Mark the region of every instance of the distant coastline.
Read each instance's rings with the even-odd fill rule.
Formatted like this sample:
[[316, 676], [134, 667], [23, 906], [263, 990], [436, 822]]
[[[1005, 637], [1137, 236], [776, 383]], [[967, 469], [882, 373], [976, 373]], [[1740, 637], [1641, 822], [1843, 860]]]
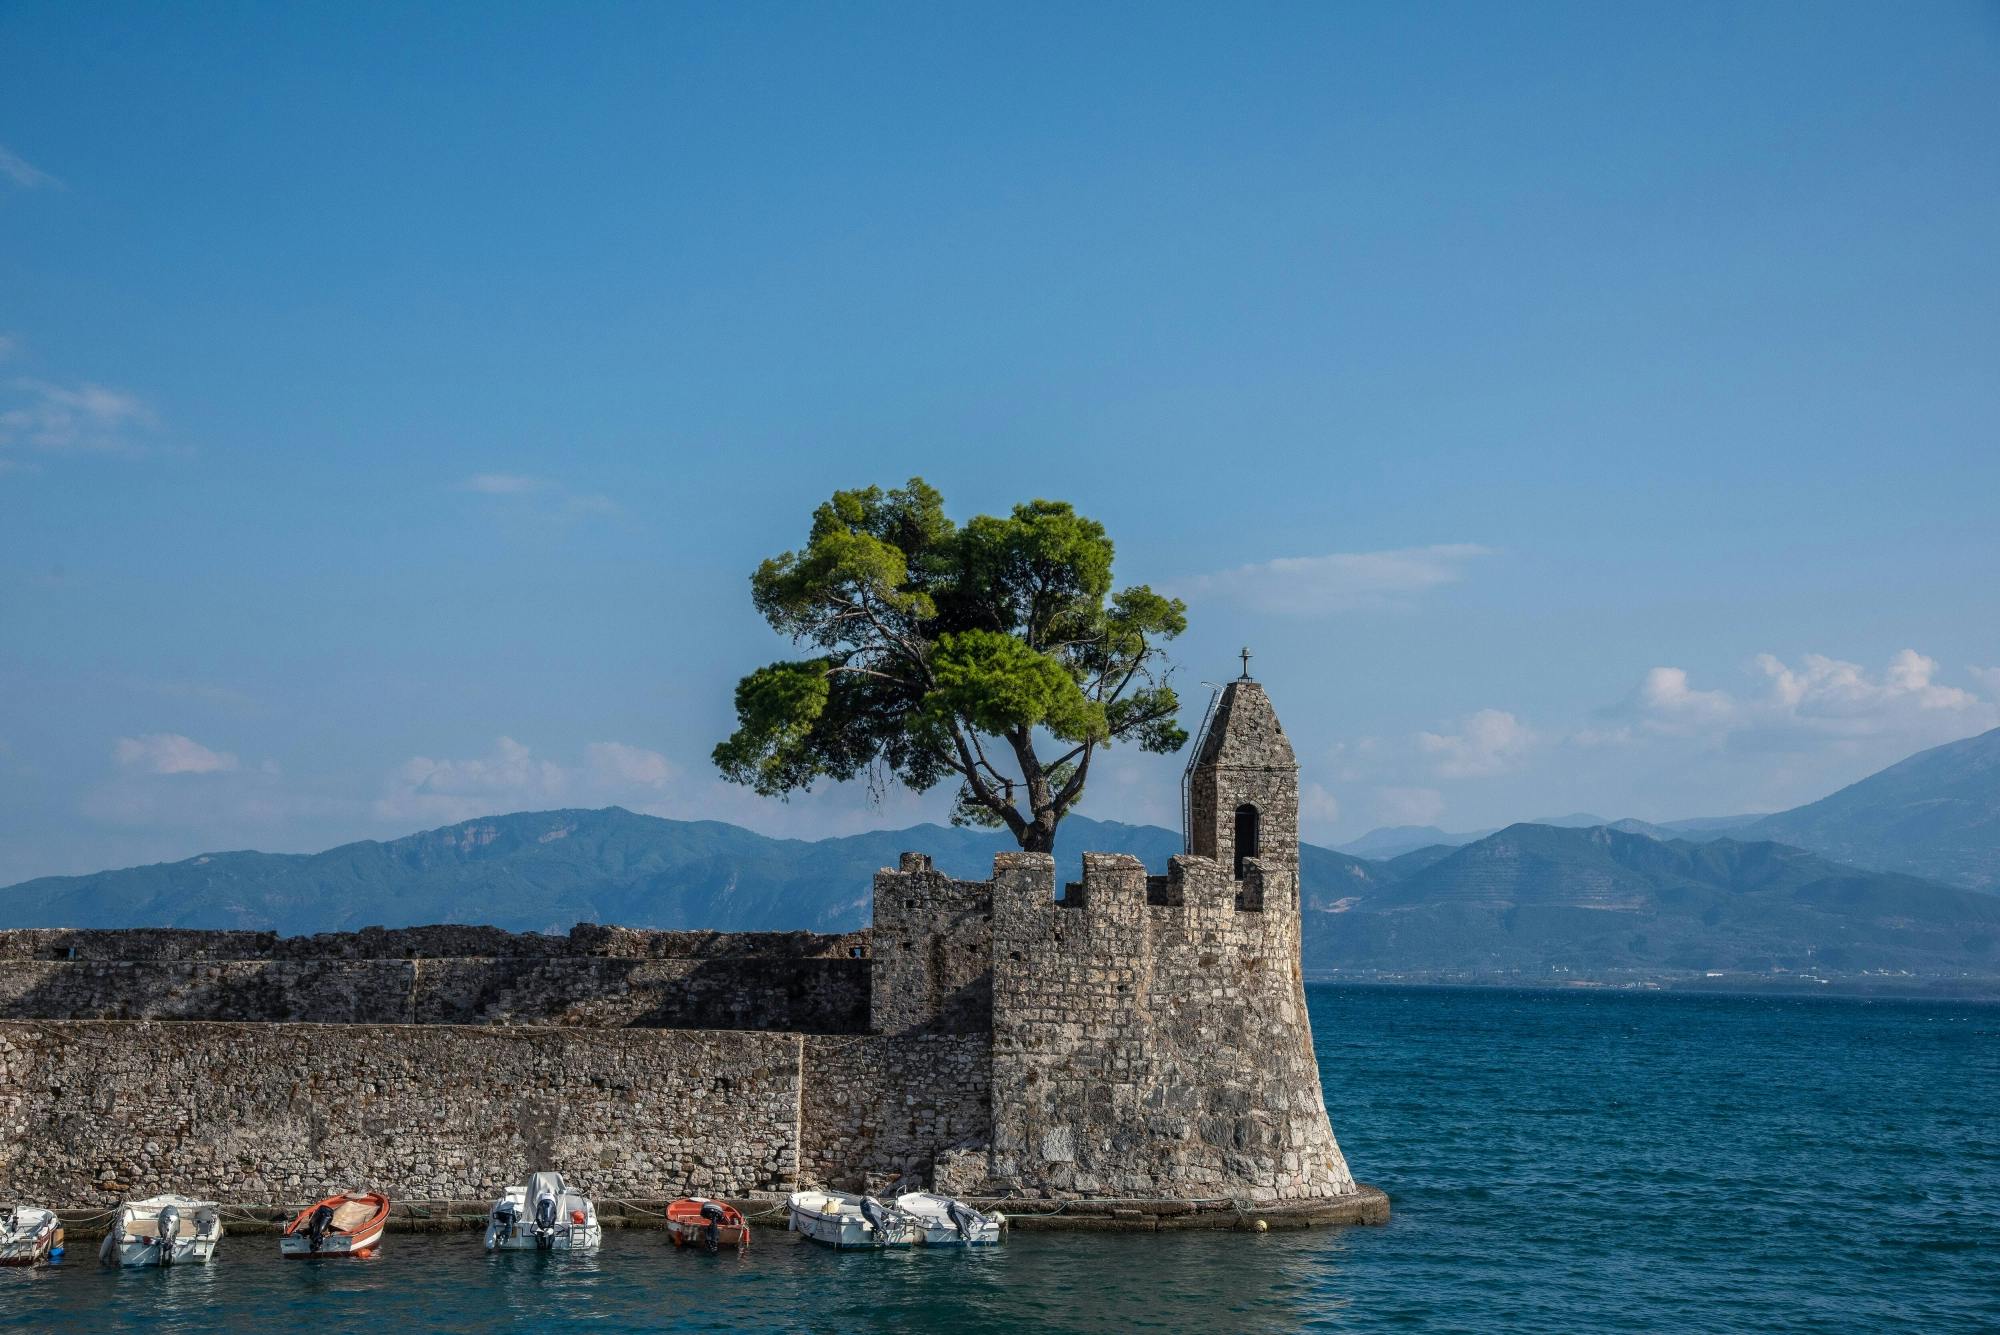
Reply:
[[1833, 997], [1862, 1000], [1967, 1001], [2000, 1004], [2000, 975], [1956, 978], [1913, 976], [1775, 976], [1735, 973], [1707, 976], [1639, 974], [1628, 976], [1578, 976], [1551, 974], [1453, 972], [1307, 971], [1303, 978], [1307, 986], [1323, 986], [1545, 992], [1602, 992], [1765, 997]]

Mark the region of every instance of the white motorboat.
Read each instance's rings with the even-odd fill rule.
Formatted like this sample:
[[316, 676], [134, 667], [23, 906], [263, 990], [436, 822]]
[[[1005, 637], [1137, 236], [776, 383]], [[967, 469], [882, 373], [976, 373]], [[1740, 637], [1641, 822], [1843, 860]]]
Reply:
[[998, 1244], [1006, 1220], [999, 1212], [982, 1213], [961, 1200], [926, 1192], [913, 1192], [896, 1197], [895, 1205], [912, 1220], [918, 1241], [927, 1246], [981, 1246]]
[[592, 1201], [570, 1188], [560, 1173], [544, 1171], [532, 1174], [523, 1186], [508, 1188], [506, 1194], [493, 1204], [484, 1241], [487, 1250], [582, 1250], [598, 1247], [603, 1233]]
[[209, 1262], [223, 1233], [218, 1204], [169, 1193], [121, 1206], [100, 1248], [100, 1260], [126, 1268]]
[[46, 1263], [59, 1263], [62, 1257], [64, 1232], [61, 1221], [54, 1211], [37, 1206], [0, 1206], [0, 1266], [29, 1266]]
[[912, 1221], [904, 1212], [871, 1196], [857, 1196], [831, 1191], [807, 1190], [793, 1193], [788, 1199], [789, 1227], [813, 1240], [837, 1248], [868, 1248], [912, 1246], [916, 1236]]

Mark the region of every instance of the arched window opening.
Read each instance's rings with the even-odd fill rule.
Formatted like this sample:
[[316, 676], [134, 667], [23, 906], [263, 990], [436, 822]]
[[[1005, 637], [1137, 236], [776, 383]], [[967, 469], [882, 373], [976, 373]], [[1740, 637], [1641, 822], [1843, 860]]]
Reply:
[[1249, 803], [1238, 806], [1235, 815], [1234, 862], [1234, 877], [1239, 880], [1243, 878], [1246, 859], [1259, 856], [1261, 851], [1260, 838], [1260, 817], [1257, 808]]

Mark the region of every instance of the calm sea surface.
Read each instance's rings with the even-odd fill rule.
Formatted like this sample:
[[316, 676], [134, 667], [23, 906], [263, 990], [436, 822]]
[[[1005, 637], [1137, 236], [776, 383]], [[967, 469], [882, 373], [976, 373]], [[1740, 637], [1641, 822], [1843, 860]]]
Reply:
[[1259, 1235], [1016, 1235], [992, 1253], [831, 1254], [768, 1228], [745, 1258], [677, 1255], [658, 1232], [611, 1233], [596, 1258], [483, 1255], [477, 1235], [392, 1236], [375, 1263], [282, 1264], [269, 1237], [226, 1237], [217, 1264], [165, 1272], [101, 1270], [87, 1244], [59, 1271], [0, 1273], [0, 1327], [224, 1331], [575, 1330], [1072, 1330], [1283, 1331], [1292, 1329], [1518, 1331], [2000, 1330], [2000, 1009], [1989, 1005], [1436, 990], [1313, 988], [1312, 1013], [1334, 1126], [1359, 1177], [1389, 1190], [1397, 1214], [1389, 1227]]

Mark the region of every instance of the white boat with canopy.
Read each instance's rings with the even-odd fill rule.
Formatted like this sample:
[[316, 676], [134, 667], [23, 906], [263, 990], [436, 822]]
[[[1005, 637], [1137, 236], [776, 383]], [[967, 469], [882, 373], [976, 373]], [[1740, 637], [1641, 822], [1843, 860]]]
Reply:
[[485, 1235], [486, 1250], [583, 1250], [598, 1247], [603, 1233], [592, 1201], [570, 1187], [559, 1172], [545, 1171], [532, 1174], [524, 1185], [510, 1188], [492, 1207]]
[[100, 1260], [123, 1267], [142, 1267], [209, 1262], [224, 1232], [217, 1203], [169, 1193], [121, 1205], [100, 1249]]
[[807, 1190], [793, 1193], [788, 1199], [789, 1227], [813, 1240], [837, 1248], [909, 1247], [916, 1239], [912, 1220], [902, 1211], [871, 1196], [857, 1196], [833, 1191]]
[[983, 1213], [961, 1200], [926, 1192], [900, 1194], [895, 1201], [896, 1207], [911, 1219], [919, 1241], [927, 1246], [982, 1246], [999, 1244], [1006, 1220], [998, 1211]]

